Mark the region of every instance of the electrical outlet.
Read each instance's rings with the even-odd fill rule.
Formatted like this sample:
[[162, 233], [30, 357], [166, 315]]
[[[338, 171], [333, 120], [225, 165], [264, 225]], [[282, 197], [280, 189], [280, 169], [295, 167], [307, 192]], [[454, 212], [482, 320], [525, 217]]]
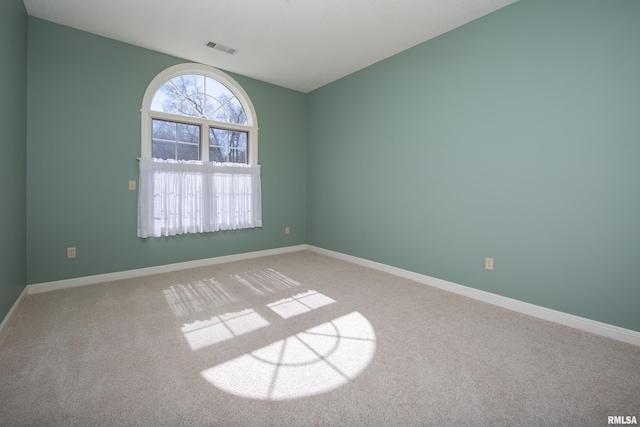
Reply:
[[494, 268], [494, 262], [493, 258], [485, 258], [485, 269], [489, 270], [493, 270]]
[[285, 234], [289, 234], [290, 232], [290, 227], [286, 226], [288, 227], [285, 227]]
[[67, 250], [67, 258], [76, 258], [76, 248], [74, 247], [68, 247]]
[[130, 180], [128, 185], [128, 189], [131, 190], [136, 190], [136, 181], [132, 180]]

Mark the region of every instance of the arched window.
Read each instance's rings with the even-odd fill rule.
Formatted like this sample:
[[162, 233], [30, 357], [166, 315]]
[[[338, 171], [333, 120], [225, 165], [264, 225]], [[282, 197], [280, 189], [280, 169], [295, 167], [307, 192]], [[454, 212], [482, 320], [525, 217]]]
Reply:
[[255, 110], [247, 94], [237, 82], [226, 74], [214, 68], [196, 64], [181, 64], [166, 69], [153, 79], [145, 93], [142, 106], [142, 135], [141, 156], [150, 158], [184, 160], [198, 160], [225, 163], [258, 164], [258, 128]]
[[260, 167], [258, 161], [257, 120], [255, 110], [247, 94], [235, 80], [221, 71], [198, 64], [181, 64], [166, 69], [152, 80], [144, 95], [141, 112], [142, 131], [138, 204], [138, 236], [143, 238], [257, 227], [262, 227]]

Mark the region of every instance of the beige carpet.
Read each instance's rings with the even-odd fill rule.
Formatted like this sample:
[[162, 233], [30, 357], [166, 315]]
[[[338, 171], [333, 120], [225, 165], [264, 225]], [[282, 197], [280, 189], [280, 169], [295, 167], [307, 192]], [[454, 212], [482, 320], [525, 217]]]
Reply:
[[640, 348], [533, 318], [307, 251], [33, 295], [26, 298], [0, 344], [0, 426], [115, 426], [124, 425], [157, 426], [347, 425], [388, 426], [435, 425], [502, 426], [606, 426], [610, 415], [634, 415], [640, 419]]

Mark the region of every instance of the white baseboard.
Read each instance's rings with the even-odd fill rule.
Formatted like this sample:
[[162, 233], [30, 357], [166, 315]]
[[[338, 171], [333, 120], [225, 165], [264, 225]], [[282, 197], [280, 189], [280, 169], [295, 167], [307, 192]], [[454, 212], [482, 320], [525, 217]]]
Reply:
[[401, 277], [471, 298], [535, 317], [617, 340], [640, 346], [640, 332], [619, 327], [528, 303], [454, 283], [380, 263], [313, 246], [307, 245], [308, 250]]
[[3, 337], [5, 332], [23, 301], [24, 301], [27, 295], [27, 288], [25, 287], [17, 299], [14, 303], [9, 311], [0, 324], [0, 339]]
[[33, 294], [69, 288], [101, 283], [132, 278], [175, 271], [243, 260], [298, 251], [307, 249], [307, 245], [300, 245], [296, 246], [292, 246], [231, 255], [177, 263], [145, 268], [83, 277], [49, 282], [27, 285], [28, 294]]

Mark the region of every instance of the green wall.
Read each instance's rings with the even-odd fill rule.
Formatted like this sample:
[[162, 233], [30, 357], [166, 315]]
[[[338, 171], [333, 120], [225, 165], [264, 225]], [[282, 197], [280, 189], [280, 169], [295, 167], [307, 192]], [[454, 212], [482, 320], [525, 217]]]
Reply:
[[[232, 75], [245, 89], [255, 106], [259, 125], [259, 162], [262, 166], [263, 228], [161, 238], [140, 239], [136, 237], [137, 192], [128, 190], [128, 181], [138, 178], [137, 158], [140, 154], [140, 111], [143, 95], [150, 81], [162, 70], [183, 60], [100, 37], [29, 16], [28, 25], [27, 244], [27, 283], [31, 284], [294, 245], [306, 243], [306, 95], [240, 76]], [[77, 259], [66, 259], [66, 247], [77, 247]], [[291, 226], [291, 234], [284, 235], [284, 226]]]
[[[0, 4], [0, 73], [8, 102], [1, 104], [0, 219], [4, 229], [0, 245], [0, 317], [7, 313], [26, 283], [37, 283], [307, 243], [417, 272], [584, 317], [640, 331], [640, 219], [640, 50], [639, 3], [635, 0], [523, 0], [306, 95], [233, 74], [255, 103], [260, 127], [260, 162], [263, 167], [263, 229], [142, 240], [136, 237], [136, 193], [127, 190], [127, 181], [136, 179], [140, 142], [140, 105], [148, 82], [164, 68], [185, 61], [30, 17], [19, 0]], [[76, 245], [79, 257], [66, 260], [65, 248]], [[495, 271], [484, 271], [484, 257], [495, 258]]]
[[[523, 0], [308, 94], [308, 243], [576, 315], [640, 331], [640, 3], [636, 0]], [[494, 257], [495, 271], [484, 270], [484, 257]]]
[[27, 15], [23, 2], [19, 0], [5, 0], [0, 3], [0, 82], [2, 82], [2, 101], [0, 107], [0, 236], [0, 321], [4, 318], [26, 285], [26, 240], [26, 131], [27, 127], [26, 104], [27, 80]]

